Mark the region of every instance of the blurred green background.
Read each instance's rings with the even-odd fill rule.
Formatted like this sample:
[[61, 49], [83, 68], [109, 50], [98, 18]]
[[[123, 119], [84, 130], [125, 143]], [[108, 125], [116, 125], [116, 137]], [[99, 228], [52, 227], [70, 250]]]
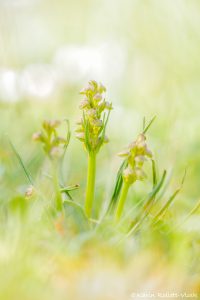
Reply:
[[[199, 31], [200, 21], [200, 5], [198, 1], [70, 1], [45, 1], [1, 0], [0, 5], [0, 35], [1, 39], [0, 56], [1, 141], [6, 143], [5, 135], [9, 136], [27, 162], [31, 159], [33, 148], [30, 144], [31, 133], [38, 128], [43, 118], [56, 118], [61, 117], [70, 119], [72, 128], [79, 115], [78, 106], [80, 99], [78, 91], [90, 79], [101, 80], [108, 89], [108, 99], [113, 102], [114, 107], [109, 126], [110, 144], [104, 152], [110, 162], [102, 160], [101, 167], [105, 180], [105, 169], [111, 168], [110, 163], [116, 153], [133, 140], [142, 125], [143, 116], [149, 118], [153, 115], [157, 115], [157, 119], [149, 134], [153, 149], [160, 167], [170, 169], [181, 176], [187, 167], [188, 171], [184, 189], [185, 205], [195, 200], [199, 195], [198, 183], [200, 179], [199, 168], [200, 161], [199, 152], [199, 96], [200, 62], [199, 57], [200, 35]], [[76, 153], [68, 162], [71, 176], [76, 176], [78, 170], [85, 167], [81, 146], [72, 138], [71, 151]], [[78, 165], [73, 166], [77, 156], [80, 157]], [[2, 150], [2, 157], [5, 156], [5, 144]]]
[[[200, 94], [200, 2], [196, 0], [139, 0], [103, 0], [99, 1], [93, 0], [58, 0], [0, 0], [0, 7], [0, 183], [1, 193], [0, 198], [3, 205], [16, 195], [25, 193], [28, 183], [23, 172], [9, 144], [9, 138], [18, 150], [32, 176], [40, 181], [43, 171], [44, 156], [41, 148], [34, 144], [31, 139], [32, 133], [38, 130], [43, 119], [69, 118], [71, 124], [72, 138], [63, 167], [66, 184], [80, 183], [80, 189], [74, 194], [82, 204], [85, 187], [87, 162], [81, 143], [74, 138], [75, 121], [80, 118], [79, 104], [81, 97], [78, 92], [91, 78], [102, 82], [107, 88], [107, 98], [114, 104], [108, 128], [109, 143], [101, 152], [98, 159], [97, 192], [100, 206], [105, 207], [112, 191], [117, 170], [121, 162], [116, 154], [132, 141], [141, 130], [143, 117], [149, 119], [154, 115], [158, 116], [148, 134], [148, 141], [155, 156], [160, 173], [166, 168], [172, 179], [167, 195], [171, 193], [180, 182], [186, 168], [187, 174], [183, 189], [174, 206], [174, 213], [179, 216], [192, 209], [199, 197], [200, 165], [200, 132], [199, 128]], [[144, 190], [149, 191], [149, 182], [136, 185], [135, 197], [145, 196]], [[199, 230], [199, 215], [197, 215], [190, 228], [196, 235]], [[48, 196], [48, 185], [44, 189]]]

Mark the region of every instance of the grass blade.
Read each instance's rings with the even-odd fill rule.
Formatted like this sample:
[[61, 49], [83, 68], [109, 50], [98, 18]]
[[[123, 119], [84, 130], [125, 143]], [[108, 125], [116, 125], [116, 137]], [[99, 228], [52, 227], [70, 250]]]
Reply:
[[154, 218], [153, 221], [155, 221], [159, 218], [164, 214], [165, 214], [167, 210], [174, 200], [175, 198], [181, 190], [183, 186], [185, 180], [186, 174], [186, 169], [183, 176], [183, 177], [181, 181], [181, 184], [180, 185], [170, 197], [168, 200], [157, 214]]
[[166, 175], [167, 173], [165, 169], [162, 176], [162, 177], [159, 183], [155, 186], [153, 190], [150, 194], [148, 199], [144, 206], [144, 209], [147, 210], [148, 210], [149, 206], [151, 207], [152, 205], [153, 202], [154, 204], [155, 197], [160, 190], [163, 185], [164, 181], [165, 181]]
[[[143, 134], [145, 134], [148, 130], [156, 118], [156, 116], [154, 116], [146, 126], [143, 131]], [[143, 124], [144, 127], [145, 123], [145, 121]]]
[[149, 214], [154, 203], [155, 198], [157, 194], [160, 190], [162, 187], [166, 177], [167, 172], [164, 170], [161, 180], [159, 182], [154, 188], [150, 194], [145, 205], [142, 207], [146, 210], [144, 211], [143, 211], [140, 217], [138, 217], [136, 218], [140, 220], [137, 222], [133, 221], [128, 231], [127, 236], [129, 236], [137, 229], [138, 229]]
[[80, 185], [77, 184], [73, 185], [61, 188], [60, 190], [63, 194], [64, 193], [75, 190], [79, 188], [79, 186]]
[[155, 187], [157, 183], [157, 175], [155, 162], [152, 158], [151, 163], [152, 161], [152, 171], [153, 183], [153, 187]]
[[9, 143], [12, 149], [18, 160], [18, 161], [22, 168], [28, 180], [31, 185], [34, 185], [32, 178], [27, 169], [19, 153], [14, 145], [9, 138]]
[[126, 168], [127, 164], [127, 160], [124, 160], [121, 165], [119, 169], [117, 174], [116, 181], [113, 193], [109, 204], [108, 209], [106, 214], [110, 212], [114, 209], [118, 199], [122, 186], [123, 181], [122, 174], [124, 169]]

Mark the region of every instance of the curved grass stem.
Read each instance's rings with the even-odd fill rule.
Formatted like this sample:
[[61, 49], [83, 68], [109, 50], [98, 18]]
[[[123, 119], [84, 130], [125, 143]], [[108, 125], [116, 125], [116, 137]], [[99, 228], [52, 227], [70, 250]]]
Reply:
[[85, 212], [88, 218], [90, 218], [91, 217], [93, 201], [94, 199], [95, 182], [96, 172], [96, 155], [94, 152], [90, 152], [88, 155], [88, 164], [87, 183], [86, 191], [85, 208]]
[[120, 196], [116, 210], [115, 217], [115, 221], [117, 221], [118, 222], [120, 218], [123, 211], [124, 206], [127, 196], [130, 185], [131, 184], [124, 181], [123, 184]]

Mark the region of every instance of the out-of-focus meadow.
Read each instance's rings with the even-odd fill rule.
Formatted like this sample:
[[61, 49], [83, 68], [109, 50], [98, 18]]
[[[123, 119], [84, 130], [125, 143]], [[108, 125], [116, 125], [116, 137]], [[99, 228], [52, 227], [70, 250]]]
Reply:
[[[179, 0], [149, 1], [127, 0], [123, 1], [113, 0], [92, 1], [88, 0], [51, 0], [0, 0], [0, 7], [0, 210], [0, 299], [45, 299], [130, 299], [133, 292], [200, 292], [200, 264], [199, 260], [200, 246], [200, 219], [198, 210], [185, 221], [187, 215], [199, 201], [200, 163], [200, 115], [200, 4], [199, 0], [183, 1]], [[132, 141], [141, 130], [143, 117], [149, 119], [154, 115], [158, 116], [148, 132], [148, 141], [155, 156], [160, 175], [165, 168], [168, 172], [167, 179], [170, 183], [162, 197], [163, 204], [179, 185], [186, 168], [187, 172], [182, 190], [172, 205], [164, 228], [152, 231], [146, 224], [139, 237], [133, 235], [124, 240], [123, 233], [105, 223], [99, 230], [86, 230], [80, 219], [79, 229], [73, 222], [73, 212], [70, 212], [65, 234], [58, 234], [48, 216], [43, 217], [41, 212], [52, 196], [51, 183], [48, 177], [48, 165], [41, 147], [32, 141], [32, 134], [39, 129], [44, 119], [69, 119], [72, 133], [71, 139], [62, 168], [63, 178], [67, 185], [80, 183], [80, 188], [72, 193], [78, 203], [83, 204], [85, 190], [87, 166], [87, 156], [81, 144], [74, 136], [75, 122], [80, 117], [79, 104], [81, 98], [78, 92], [90, 79], [102, 81], [107, 88], [107, 97], [113, 104], [107, 132], [110, 141], [100, 152], [97, 165], [96, 200], [100, 211], [104, 212], [113, 190], [117, 171], [121, 163], [116, 154]], [[14, 145], [41, 192], [41, 198], [25, 204], [23, 196], [29, 185], [22, 167], [9, 142]], [[126, 206], [126, 212], [150, 191], [150, 179], [143, 183], [138, 183], [131, 191]], [[123, 243], [117, 240], [122, 235]]]

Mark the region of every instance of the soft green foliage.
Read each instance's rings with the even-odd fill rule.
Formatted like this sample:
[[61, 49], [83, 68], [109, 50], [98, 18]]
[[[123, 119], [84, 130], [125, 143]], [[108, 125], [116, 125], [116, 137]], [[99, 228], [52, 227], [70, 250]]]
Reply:
[[[108, 256], [109, 266], [118, 261], [122, 264], [128, 265], [135, 257], [140, 261], [147, 259], [146, 249], [152, 253], [162, 253], [169, 264], [162, 268], [168, 269], [171, 262], [179, 271], [183, 260], [190, 264], [198, 272], [198, 245], [194, 239], [194, 233], [184, 232], [183, 227], [199, 210], [199, 201], [189, 208], [182, 217], [172, 205], [181, 190], [185, 176], [178, 187], [171, 194], [165, 191], [172, 189], [168, 186], [169, 177], [166, 176], [166, 171], [160, 176], [155, 156], [149, 150], [146, 143], [146, 133], [152, 123], [152, 119], [147, 126], [143, 126], [142, 132], [136, 140], [123, 154], [125, 159], [119, 167], [113, 193], [110, 201], [105, 202], [106, 215], [98, 203], [103, 200], [97, 192], [93, 199], [94, 210], [93, 215], [96, 219], [89, 217], [84, 205], [83, 196], [84, 190], [88, 188], [86, 183], [79, 182], [80, 174], [86, 173], [83, 163], [77, 155], [78, 143], [72, 148], [70, 161], [74, 161], [74, 165], [70, 162], [69, 174], [75, 172], [78, 160], [78, 172], [72, 177], [63, 175], [67, 169], [66, 160], [69, 154], [70, 147], [74, 140], [73, 136], [69, 145], [70, 130], [68, 125], [58, 134], [58, 121], [45, 121], [42, 126], [42, 131], [34, 135], [34, 139], [39, 140], [44, 147], [45, 157], [39, 162], [36, 170], [34, 171], [19, 147], [14, 146], [15, 138], [11, 144], [13, 153], [17, 159], [14, 164], [15, 169], [19, 161], [20, 180], [24, 184], [26, 179], [28, 184], [24, 190], [9, 197], [7, 195], [8, 202], [2, 201], [0, 218], [3, 225], [0, 235], [2, 248], [1, 253], [9, 276], [15, 270], [16, 277], [2, 283], [1, 293], [5, 299], [13, 299], [13, 295], [7, 284], [12, 285], [21, 298], [35, 299], [37, 293], [39, 298], [55, 299], [60, 293], [60, 288], [56, 285], [61, 275], [65, 280], [69, 280], [72, 272], [79, 273], [83, 271], [86, 277], [90, 267], [86, 269], [82, 265], [85, 261], [92, 269], [93, 261], [88, 256], [88, 251], [94, 251], [101, 261]], [[34, 286], [34, 296], [27, 296], [27, 291], [18, 286], [18, 282]], [[89, 160], [89, 182], [94, 181], [94, 162]], [[189, 287], [192, 283], [188, 279], [188, 268], [182, 268], [183, 281], [187, 280]], [[138, 169], [148, 175], [132, 179], [132, 172], [137, 173]], [[120, 217], [116, 223], [114, 219], [121, 201], [122, 202]], [[61, 150], [60, 155], [52, 156], [52, 149], [56, 146]], [[36, 153], [41, 148], [31, 144], [28, 149], [33, 157], [32, 147]], [[142, 178], [142, 196], [138, 195], [137, 186]], [[131, 168], [131, 180], [126, 180], [127, 168]], [[74, 290], [67, 289], [72, 300], [78, 296], [73, 296]], [[100, 174], [101, 166], [95, 164], [97, 171], [97, 180]], [[197, 250], [191, 250], [190, 242], [196, 243]], [[195, 258], [195, 266], [190, 257], [192, 252]], [[53, 262], [53, 266], [48, 264], [52, 257], [56, 257]], [[130, 269], [124, 270], [129, 277]], [[139, 266], [147, 271], [148, 262], [146, 267]], [[89, 151], [89, 158], [94, 159]], [[51, 278], [52, 282], [47, 281], [47, 277]], [[106, 164], [108, 169], [110, 157]], [[54, 268], [58, 268], [57, 276]], [[63, 294], [60, 299], [66, 299]], [[77, 280], [70, 285], [77, 284]], [[98, 189], [99, 182], [97, 181], [96, 185]], [[31, 131], [28, 135], [30, 141]], [[41, 291], [46, 287], [46, 292]], [[85, 160], [84, 154], [81, 160]], [[44, 268], [40, 267], [46, 264]], [[66, 273], [68, 269], [70, 274]], [[156, 126], [156, 122], [152, 128]]]
[[[88, 153], [88, 172], [86, 188], [85, 211], [85, 217], [91, 222], [92, 207], [95, 200], [96, 157], [97, 154], [105, 139], [105, 131], [109, 114], [101, 120], [101, 116], [105, 109], [111, 110], [112, 106], [106, 102], [103, 93], [107, 90], [102, 84], [92, 80], [87, 84], [89, 85], [80, 92], [86, 97], [82, 102], [80, 107], [83, 109], [83, 117], [76, 130], [79, 139], [83, 142]], [[122, 214], [130, 186], [137, 181], [143, 181], [147, 176], [144, 171], [144, 161], [152, 159], [152, 191], [147, 199], [143, 204], [143, 208], [136, 217], [136, 224], [132, 218], [134, 225], [140, 225], [144, 218], [148, 216], [157, 202], [156, 197], [158, 193], [163, 185], [166, 175], [165, 170], [161, 179], [158, 183], [157, 176], [152, 152], [148, 148], [146, 140], [146, 133], [155, 118], [155, 117], [146, 125], [144, 119], [143, 132], [139, 134], [136, 140], [130, 144], [128, 148], [117, 155], [125, 158], [123, 163], [118, 172], [116, 186], [110, 203], [109, 208], [113, 205], [113, 197], [115, 197], [115, 220], [119, 221]], [[64, 191], [69, 197], [69, 191], [75, 189], [77, 185], [73, 188], [63, 188], [60, 184], [58, 165], [58, 159], [64, 154], [59, 151], [67, 148], [70, 140], [69, 122], [67, 132], [65, 135], [68, 138], [63, 138], [58, 135], [57, 128], [61, 123], [58, 121], [44, 121], [42, 126], [43, 130], [34, 134], [33, 139], [42, 143], [45, 153], [50, 159], [52, 166], [52, 177], [54, 184], [56, 204], [55, 206], [58, 212], [63, 211], [63, 203], [71, 205], [71, 201], [67, 201], [61, 196]], [[166, 213], [176, 196], [180, 191], [184, 181], [184, 178], [181, 185], [172, 195], [160, 210], [156, 214], [152, 220], [156, 221]], [[24, 170], [28, 173], [25, 168], [21, 157], [20, 162]], [[29, 189], [25, 195], [33, 194]], [[127, 232], [132, 232], [132, 225]], [[102, 214], [99, 210], [98, 214]], [[81, 132], [82, 137], [79, 136]], [[109, 215], [112, 217], [112, 213]], [[77, 207], [82, 207], [78, 205]]]
[[[0, 73], [0, 290], [0, 299], [5, 300], [95, 300], [127, 300], [133, 292], [141, 291], [189, 293], [198, 293], [198, 300], [200, 289], [200, 202], [199, 197], [200, 167], [200, 132], [199, 128], [200, 62], [199, 56], [200, 42], [200, 1], [165, 0], [85, 1], [56, 0], [18, 1], [1, 0], [0, 5], [1, 26]], [[74, 137], [75, 125], [80, 115], [78, 91], [90, 77], [104, 82], [108, 90], [106, 94], [113, 103], [106, 132], [110, 142], [102, 145], [96, 157], [96, 179], [91, 218], [85, 215], [85, 193], [87, 185], [87, 162], [85, 146]], [[145, 115], [147, 120], [156, 113], [157, 119], [146, 134], [149, 148], [153, 154], [153, 160], [148, 158], [142, 168], [147, 176], [143, 181], [136, 180], [129, 188], [119, 222], [113, 222], [123, 185], [123, 172], [128, 164], [115, 154], [144, 131], [141, 120]], [[55, 169], [40, 145], [31, 141], [32, 133], [38, 131], [44, 120], [62, 120], [66, 117], [70, 119], [70, 124], [73, 133], [68, 148], [59, 147], [63, 156], [54, 158], [53, 162], [58, 162]], [[57, 213], [55, 199], [59, 187], [62, 195], [62, 212]], [[66, 140], [67, 130], [64, 124], [55, 130]], [[187, 174], [182, 185], [185, 169]]]

